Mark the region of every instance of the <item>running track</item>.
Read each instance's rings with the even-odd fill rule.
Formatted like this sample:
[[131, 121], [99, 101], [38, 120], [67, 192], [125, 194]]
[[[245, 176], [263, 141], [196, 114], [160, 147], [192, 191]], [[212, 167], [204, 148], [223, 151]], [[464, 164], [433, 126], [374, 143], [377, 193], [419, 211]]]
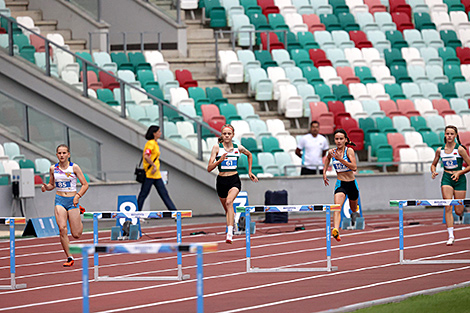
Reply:
[[[206, 312], [317, 312], [439, 287], [448, 286], [468, 281], [470, 276], [470, 264], [410, 265], [398, 265], [398, 212], [382, 214], [366, 215], [366, 229], [362, 231], [342, 231], [342, 240], [339, 244], [332, 239], [332, 263], [340, 269], [333, 272], [275, 273], [246, 273], [244, 236], [237, 236], [233, 245], [223, 243], [225, 226], [221, 224], [183, 224], [183, 242], [219, 242], [219, 251], [204, 254], [204, 303]], [[75, 266], [70, 269], [63, 268], [64, 256], [57, 238], [29, 238], [16, 240], [17, 248], [17, 283], [27, 283], [27, 289], [11, 291], [0, 291], [1, 312], [81, 312], [81, 258], [76, 258]], [[193, 254], [183, 255], [183, 273], [192, 275], [188, 281], [158, 282], [90, 282], [90, 307], [92, 312], [196, 312], [195, 258]], [[320, 267], [326, 266], [324, 218], [321, 214], [290, 218], [289, 224], [267, 224], [257, 223], [257, 232], [252, 237], [252, 265], [259, 267], [289, 266]], [[447, 235], [442, 219], [442, 210], [409, 211], [405, 213], [405, 258], [470, 259], [470, 225], [456, 225], [456, 243], [451, 247], [444, 246]], [[161, 254], [153, 256], [145, 255], [100, 255], [100, 275], [135, 275], [168, 276], [176, 275], [176, 255]], [[143, 228], [149, 236], [144, 236], [139, 242], [176, 242], [175, 225]], [[0, 285], [9, 285], [8, 240], [1, 240], [0, 245]], [[92, 243], [92, 233], [87, 233], [72, 243]], [[110, 231], [99, 231], [100, 243], [109, 242]], [[305, 231], [293, 231], [295, 225], [305, 225]], [[188, 235], [196, 231], [206, 231], [206, 235]], [[408, 225], [417, 221], [420, 225]], [[149, 239], [157, 236], [163, 239]], [[90, 257], [90, 267], [94, 263]]]

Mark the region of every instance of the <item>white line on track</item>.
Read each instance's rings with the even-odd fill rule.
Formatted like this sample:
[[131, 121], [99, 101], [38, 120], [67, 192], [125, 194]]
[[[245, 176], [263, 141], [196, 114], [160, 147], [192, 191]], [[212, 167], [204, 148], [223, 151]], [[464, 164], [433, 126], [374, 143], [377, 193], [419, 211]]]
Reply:
[[[34, 303], [25, 305], [6, 308], [1, 308], [0, 311], [11, 309], [15, 309], [38, 306], [57, 303], [79, 300], [82, 298], [80, 297], [56, 300], [39, 303]], [[206, 295], [207, 297], [236, 292], [244, 290], [248, 290], [288, 283], [299, 281], [304, 279], [299, 280], [283, 281], [271, 284], [260, 286], [249, 287], [241, 289], [224, 291], [219, 293]], [[329, 275], [334, 275], [345, 274], [357, 271], [360, 271], [396, 265], [399, 263], [391, 263], [383, 265], [368, 267], [345, 272], [340, 272], [324, 274], [305, 278], [306, 279], [310, 279], [328, 276]], [[164, 287], [174, 285], [185, 283], [193, 282], [196, 280], [192, 279], [187, 281], [164, 284], [156, 286], [145, 287], [122, 291], [119, 293], [128, 292], [134, 292], [144, 290]], [[397, 251], [398, 248], [381, 251], [376, 251], [355, 255], [350, 255], [336, 259], [346, 259], [354, 257], [358, 257], [366, 255], [384, 253], [384, 252]], [[160, 302], [157, 304], [148, 304], [151, 306], [159, 305], [167, 303], [172, 303], [195, 299], [195, 296], [181, 299], [171, 300], [164, 302]], [[219, 275], [203, 278], [206, 279], [211, 279], [227, 277], [247, 273], [232, 273], [230, 274]], [[38, 288], [33, 288], [15, 291], [5, 292], [7, 293], [11, 293], [31, 291], [45, 288], [43, 287], [36, 287]], [[90, 296], [93, 298], [111, 295], [116, 295], [114, 291], [109, 293], [98, 294]], [[65, 285], [80, 284], [81, 281], [57, 285], [56, 287], [60, 287]], [[440, 241], [431, 244], [438, 244], [443, 243]], [[218, 264], [225, 264], [228, 262], [218, 262]], [[470, 238], [461, 238], [465, 240]], [[244, 261], [244, 259], [240, 259], [239, 261]], [[426, 246], [426, 244], [418, 246]], [[317, 262], [325, 262], [321, 260]], [[415, 247], [411, 246], [410, 249]], [[210, 266], [209, 264], [204, 266]], [[352, 245], [352, 243], [347, 245]], [[421, 235], [425, 234], [418, 234]]]

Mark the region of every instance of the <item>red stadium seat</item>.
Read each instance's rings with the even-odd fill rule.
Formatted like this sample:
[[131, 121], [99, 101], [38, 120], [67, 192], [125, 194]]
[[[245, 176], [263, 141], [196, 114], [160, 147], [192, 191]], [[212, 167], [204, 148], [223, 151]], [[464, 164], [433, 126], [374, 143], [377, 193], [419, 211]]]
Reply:
[[[279, 40], [278, 36], [274, 33], [269, 33], [269, 49], [270, 53], [273, 49], [283, 49], [285, 48], [283, 43], [279, 41]], [[263, 48], [263, 50], [268, 50], [268, 37], [267, 33], [261, 33], [260, 35]]]
[[390, 1], [390, 13], [391, 13], [399, 12], [407, 14], [411, 19], [411, 11], [412, 13], [411, 6], [408, 4], [407, 4], [405, 0], [392, 0], [394, 1]]
[[394, 162], [396, 162], [400, 161], [399, 152], [400, 148], [410, 148], [408, 144], [407, 145], [404, 136], [400, 133], [387, 133], [387, 137], [388, 143], [392, 146], [393, 152], [393, 158]]
[[351, 40], [354, 42], [356, 47], [360, 49], [365, 48], [373, 48], [373, 46], [371, 42], [368, 39], [366, 35], [363, 31], [359, 31], [355, 30], [356, 31], [349, 31], [349, 35]]
[[306, 14], [302, 16], [302, 18], [304, 22], [308, 27], [310, 32], [321, 31], [327, 30], [326, 29], [325, 25], [321, 23], [320, 18], [315, 14]]
[[[98, 89], [102, 89], [103, 87], [103, 83], [99, 82], [95, 72], [90, 70], [88, 71], [87, 72], [87, 80], [88, 88], [90, 88], [96, 91]], [[80, 72], [80, 78], [82, 82], [83, 80], [83, 71]]]
[[320, 126], [319, 132], [323, 134], [332, 134], [334, 131], [334, 117], [333, 113], [329, 112], [327, 105], [323, 102], [310, 102], [309, 104], [311, 115], [311, 121], [315, 120], [319, 122]]
[[268, 16], [268, 14], [275, 13], [280, 13], [280, 12], [279, 8], [275, 5], [273, 0], [258, 0], [258, 4], [262, 9], [262, 11], [263, 15]]
[[398, 110], [396, 103], [392, 100], [383, 100], [379, 101], [379, 103], [380, 106], [382, 111], [384, 111], [386, 115], [387, 116], [391, 118], [394, 116], [401, 115], [403, 115], [401, 111]]
[[315, 67], [326, 66], [332, 66], [332, 64], [330, 60], [326, 57], [326, 53], [321, 49], [310, 49], [309, 52], [310, 59], [313, 61]]
[[457, 56], [460, 60], [460, 63], [463, 64], [470, 64], [470, 48], [466, 47], [456, 47], [456, 52]]
[[[108, 89], [113, 90], [116, 88], [120, 88], [120, 86], [119, 82], [117, 82], [115, 78], [110, 75], [107, 72], [101, 71], [99, 73], [99, 79], [102, 84], [103, 84], [103, 88], [107, 88]], [[110, 72], [108, 72], [112, 74], [114, 73]]]
[[178, 82], [179, 82], [180, 86], [186, 89], [186, 90], [191, 87], [198, 87], [198, 82], [194, 80], [193, 80], [191, 72], [188, 70], [185, 69], [181, 70], [176, 70], [175, 73], [175, 77]]
[[350, 67], [346, 66], [344, 67], [337, 67], [336, 69], [338, 76], [342, 78], [343, 84], [348, 85], [352, 83], [361, 83], [360, 79], [356, 76], [354, 70]]
[[355, 146], [351, 146], [352, 149], [356, 151], [359, 151], [364, 149], [364, 132], [363, 130], [359, 128], [354, 128], [356, 129], [352, 129], [348, 132], [348, 136], [351, 142], [352, 142], [356, 145]]
[[396, 102], [397, 108], [402, 114], [407, 116], [408, 117], [413, 116], [420, 115], [419, 111], [417, 111], [412, 100], [406, 99], [398, 99]]
[[369, 11], [372, 15], [377, 12], [387, 12], [387, 8], [382, 4], [380, 0], [364, 0], [364, 4], [368, 5]]
[[451, 114], [456, 114], [456, 112], [450, 108], [450, 106], [449, 102], [445, 99], [434, 99], [435, 100], [432, 100], [433, 107], [437, 110], [439, 115], [443, 116]]
[[336, 126], [336, 128], [341, 128], [337, 126], [340, 124], [340, 119], [343, 117], [351, 117], [350, 113], [346, 112], [343, 102], [339, 101], [329, 101], [328, 103], [328, 107], [329, 111], [333, 113], [334, 117], [334, 121]]
[[411, 18], [406, 14], [402, 12], [395, 12], [391, 14], [393, 22], [396, 24], [398, 30], [401, 32], [406, 29], [413, 29], [415, 28], [413, 23], [411, 22]]

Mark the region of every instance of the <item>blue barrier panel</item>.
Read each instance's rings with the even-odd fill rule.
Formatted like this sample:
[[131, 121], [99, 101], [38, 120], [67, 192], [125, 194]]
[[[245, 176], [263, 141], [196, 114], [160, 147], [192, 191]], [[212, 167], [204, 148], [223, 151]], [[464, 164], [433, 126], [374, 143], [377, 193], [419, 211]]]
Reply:
[[[42, 237], [46, 237], [59, 236], [60, 232], [54, 215], [49, 217], [45, 217], [35, 218], [29, 219], [25, 228], [22, 236], [33, 236], [41, 238]], [[70, 234], [70, 228], [68, 224], [68, 234]]]

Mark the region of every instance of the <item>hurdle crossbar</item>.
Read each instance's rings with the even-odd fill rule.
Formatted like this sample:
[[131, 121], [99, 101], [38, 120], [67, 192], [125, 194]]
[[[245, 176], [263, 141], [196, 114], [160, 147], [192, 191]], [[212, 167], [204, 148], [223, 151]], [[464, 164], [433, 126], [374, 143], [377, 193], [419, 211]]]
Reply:
[[450, 206], [463, 205], [467, 206], [470, 205], [470, 199], [440, 199], [434, 200], [390, 200], [390, 207], [399, 207], [399, 254], [400, 264], [465, 264], [470, 263], [470, 259], [452, 260], [420, 260], [405, 259], [404, 254], [404, 207], [429, 206]]
[[[331, 264], [331, 232], [330, 232], [331, 216], [330, 211], [339, 211], [342, 207], [339, 205], [330, 205], [327, 204], [323, 205], [289, 205], [281, 206], [283, 205], [269, 206], [241, 206], [237, 207], [237, 212], [245, 212], [245, 225], [246, 247], [246, 272], [309, 272], [326, 271], [328, 272], [339, 269]], [[251, 267], [251, 235], [250, 230], [251, 214], [262, 213], [269, 213], [273, 212], [298, 212], [303, 213], [326, 212], [326, 259], [327, 265], [326, 267], [312, 268], [289, 268], [285, 267], [271, 268], [267, 268]]]
[[193, 243], [189, 244], [124, 244], [92, 245], [70, 245], [70, 251], [74, 253], [81, 253], [83, 258], [82, 265], [82, 309], [83, 313], [90, 313], [89, 294], [89, 284], [88, 261], [89, 254], [107, 253], [128, 254], [148, 254], [171, 253], [196, 253], [197, 263], [197, 282], [196, 286], [197, 300], [197, 312], [200, 313], [204, 312], [203, 295], [203, 252], [213, 251], [217, 251], [217, 243]]
[[[192, 211], [188, 210], [189, 211], [147, 211], [129, 212], [125, 211], [117, 212], [95, 212], [85, 213], [85, 218], [93, 218], [93, 243], [98, 246], [98, 220], [101, 219], [128, 218], [128, 219], [137, 218], [159, 219], [168, 218], [172, 218], [176, 219], [177, 229], [177, 243], [181, 245], [182, 239], [182, 229], [181, 218], [186, 217], [192, 217]], [[94, 253], [94, 281], [158, 281], [167, 280], [172, 281], [176, 280], [179, 281], [191, 278], [189, 274], [183, 274], [182, 267], [182, 256], [180, 250], [177, 253], [177, 276], [155, 276], [139, 277], [135, 276], [121, 277], [99, 276], [99, 257], [97, 252]]]
[[26, 219], [23, 217], [18, 218], [16, 217], [0, 217], [0, 224], [5, 225], [9, 225], [9, 237], [10, 247], [9, 251], [10, 255], [10, 285], [0, 285], [0, 290], [12, 290], [23, 289], [27, 287], [27, 284], [16, 284], [16, 265], [15, 242], [15, 224], [22, 225], [26, 224]]

